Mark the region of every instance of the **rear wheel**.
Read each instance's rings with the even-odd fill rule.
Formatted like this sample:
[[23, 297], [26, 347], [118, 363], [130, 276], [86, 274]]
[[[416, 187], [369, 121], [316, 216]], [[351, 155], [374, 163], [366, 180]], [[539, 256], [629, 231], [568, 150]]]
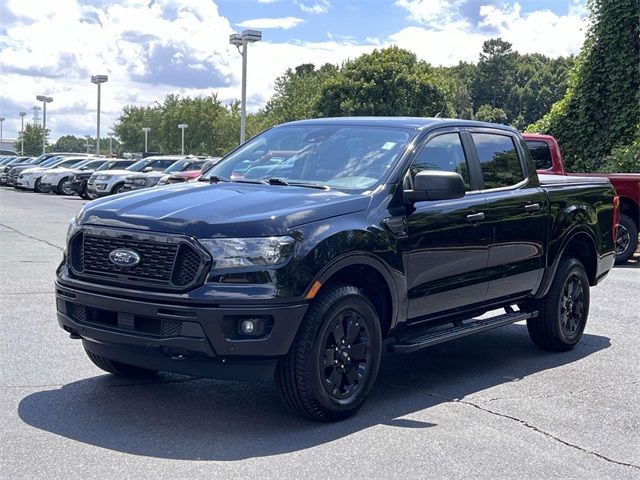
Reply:
[[638, 246], [638, 229], [632, 218], [624, 214], [620, 214], [619, 222], [616, 229], [616, 242], [615, 246], [616, 256], [615, 264], [624, 264], [633, 256]]
[[157, 373], [157, 371], [134, 366], [111, 360], [95, 354], [85, 349], [85, 351], [90, 360], [99, 368], [114, 375], [126, 378], [145, 378], [153, 376]]
[[566, 351], [571, 349], [578, 343], [582, 336], [585, 328], [589, 310], [589, 281], [583, 264], [577, 259], [564, 257], [561, 261], [549, 291], [546, 296], [535, 305], [539, 311], [538, 317], [527, 320], [527, 328], [533, 342], [540, 348], [551, 351]]
[[340, 420], [353, 414], [361, 407], [377, 376], [381, 353], [381, 334], [378, 316], [373, 306], [360, 290], [353, 286], [339, 285], [329, 287], [316, 298], [306, 314], [290, 351], [279, 363], [276, 372], [275, 381], [287, 405], [298, 414], [316, 420], [328, 422]]
[[73, 195], [74, 193], [72, 189], [71, 190], [71, 185], [68, 177], [61, 179], [56, 188], [56, 193], [60, 195]]

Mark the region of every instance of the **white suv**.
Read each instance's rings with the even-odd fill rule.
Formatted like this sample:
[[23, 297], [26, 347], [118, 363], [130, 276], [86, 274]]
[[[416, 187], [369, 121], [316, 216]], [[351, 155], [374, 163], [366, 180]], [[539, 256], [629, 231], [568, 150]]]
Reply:
[[75, 174], [87, 170], [94, 170], [106, 162], [107, 158], [96, 158], [86, 160], [82, 163], [80, 163], [68, 168], [56, 168], [45, 172], [40, 181], [40, 189], [44, 192], [54, 192], [61, 195], [71, 195], [75, 193], [70, 187], [70, 179]]
[[122, 170], [96, 171], [90, 178], [87, 185], [87, 191], [90, 196], [99, 197], [124, 192], [125, 178], [135, 172], [142, 172], [161, 171], [167, 168], [182, 157], [168, 156], [151, 156], [138, 161], [126, 169]]

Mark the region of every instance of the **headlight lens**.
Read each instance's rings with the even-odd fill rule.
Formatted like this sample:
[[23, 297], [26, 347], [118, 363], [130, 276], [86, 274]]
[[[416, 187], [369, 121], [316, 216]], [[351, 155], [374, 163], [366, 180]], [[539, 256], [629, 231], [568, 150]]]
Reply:
[[295, 240], [288, 236], [280, 236], [276, 237], [238, 238], [204, 239], [199, 241], [210, 253], [214, 261], [213, 269], [240, 268], [248, 268], [262, 266], [276, 266], [285, 263], [291, 255], [294, 249]]
[[97, 180], [107, 180], [108, 178], [108, 176], [106, 175], [99, 175], [94, 178]]
[[146, 179], [140, 178], [136, 178], [138, 179], [133, 179], [132, 182], [134, 185], [138, 185], [140, 186], [145, 185], [146, 181]]
[[[73, 236], [77, 231], [79, 228], [79, 226], [76, 220], [77, 217], [71, 219], [68, 228], [66, 239], [67, 246], [69, 242]], [[80, 211], [79, 214], [81, 213]]]

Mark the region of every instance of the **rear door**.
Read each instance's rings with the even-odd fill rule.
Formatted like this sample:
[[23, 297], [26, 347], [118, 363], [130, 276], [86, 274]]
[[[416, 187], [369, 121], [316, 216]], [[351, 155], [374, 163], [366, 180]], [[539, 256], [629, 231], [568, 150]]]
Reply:
[[428, 137], [418, 149], [405, 179], [410, 189], [413, 177], [421, 170], [441, 170], [459, 173], [465, 182], [467, 192], [463, 198], [438, 201], [426, 201], [414, 203], [415, 210], [407, 216], [407, 235], [404, 260], [408, 286], [409, 319], [441, 313], [485, 301], [488, 286], [486, 277], [489, 245], [492, 234], [487, 224], [482, 221], [486, 204], [485, 196], [478, 191], [477, 178], [473, 164], [469, 160], [469, 146], [458, 129], [438, 130]]
[[486, 299], [492, 300], [526, 294], [536, 289], [543, 272], [543, 255], [547, 232], [548, 207], [546, 194], [540, 187], [535, 172], [530, 172], [525, 162], [525, 151], [518, 135], [502, 130], [478, 129], [468, 131], [474, 146], [482, 176], [482, 191], [487, 202], [485, 210], [485, 221], [491, 232], [492, 238], [488, 256], [488, 276], [489, 286]]

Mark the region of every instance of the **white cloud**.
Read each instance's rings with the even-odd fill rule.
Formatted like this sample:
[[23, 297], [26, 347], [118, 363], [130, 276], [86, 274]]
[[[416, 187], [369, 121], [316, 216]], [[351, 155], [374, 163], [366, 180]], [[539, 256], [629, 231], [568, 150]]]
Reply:
[[[584, 40], [586, 21], [586, 13], [582, 3], [574, 2], [566, 15], [559, 15], [549, 10], [541, 10], [523, 14], [519, 3], [504, 4], [500, 7], [493, 5], [484, 5], [479, 8], [480, 21], [476, 27], [463, 17], [455, 7], [456, 2], [448, 2], [437, 0], [397, 0], [395, 4], [408, 10], [411, 19], [423, 25], [406, 27], [390, 36], [389, 40], [401, 47], [414, 51], [419, 57], [436, 65], [453, 65], [461, 61], [476, 62], [483, 42], [490, 38], [500, 37], [513, 44], [513, 48], [521, 53], [529, 53], [538, 52], [553, 57], [578, 53]], [[438, 21], [439, 15], [443, 15], [446, 21]]]
[[327, 0], [320, 0], [320, 2], [310, 5], [300, 2], [294, 2], [299, 6], [300, 10], [306, 13], [315, 14], [320, 14], [328, 12], [331, 6], [330, 2]]
[[458, 8], [464, 2], [461, 0], [396, 0], [395, 5], [408, 11], [409, 15], [409, 19], [422, 24], [429, 24], [436, 22], [443, 24], [449, 21], [455, 14]]
[[259, 2], [257, 3], [265, 4], [269, 4], [277, 2], [279, 0], [256, 0]]
[[278, 29], [276, 28], [287, 30], [295, 27], [305, 22], [303, 19], [296, 17], [281, 17], [279, 18], [258, 18], [245, 20], [236, 24], [241, 27], [260, 29]]

